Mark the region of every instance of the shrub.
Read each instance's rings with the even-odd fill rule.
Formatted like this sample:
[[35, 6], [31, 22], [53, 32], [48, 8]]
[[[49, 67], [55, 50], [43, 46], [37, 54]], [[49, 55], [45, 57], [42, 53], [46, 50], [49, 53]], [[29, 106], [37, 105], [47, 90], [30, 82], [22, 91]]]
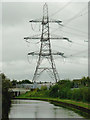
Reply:
[[82, 88], [83, 100], [85, 102], [90, 102], [90, 91], [89, 93], [90, 88], [84, 88], [83, 90]]
[[72, 99], [78, 101], [80, 101], [81, 99], [81, 102], [83, 98], [82, 91], [80, 88], [78, 90], [77, 88], [73, 90], [72, 95]]
[[47, 90], [47, 86], [41, 86], [41, 91]]
[[51, 97], [58, 97], [58, 92], [59, 88], [57, 84], [55, 85], [50, 88], [49, 95]]
[[67, 97], [68, 99], [72, 99], [77, 101], [90, 102], [90, 96], [89, 89], [85, 87], [83, 88], [76, 88], [72, 90], [69, 90], [67, 93]]
[[8, 120], [8, 114], [10, 110], [11, 102], [12, 95], [9, 91], [10, 86], [11, 88], [11, 83], [9, 79], [7, 79], [7, 77], [2, 73], [1, 72], [0, 76], [2, 79], [2, 120], [6, 119], [7, 118]]
[[67, 98], [67, 94], [69, 90], [68, 88], [64, 88], [58, 91], [60, 92], [58, 94], [60, 99], [61, 98]]
[[73, 91], [71, 89], [67, 91], [67, 99], [72, 99], [72, 93]]

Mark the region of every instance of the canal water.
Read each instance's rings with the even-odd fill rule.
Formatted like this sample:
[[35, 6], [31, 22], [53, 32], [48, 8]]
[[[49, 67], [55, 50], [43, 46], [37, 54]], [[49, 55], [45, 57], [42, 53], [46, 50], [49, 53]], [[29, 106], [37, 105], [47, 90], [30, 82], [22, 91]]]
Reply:
[[83, 117], [73, 111], [70, 110], [62, 107], [56, 106], [48, 102], [36, 100], [12, 100], [12, 104], [9, 115], [9, 118], [83, 118]]

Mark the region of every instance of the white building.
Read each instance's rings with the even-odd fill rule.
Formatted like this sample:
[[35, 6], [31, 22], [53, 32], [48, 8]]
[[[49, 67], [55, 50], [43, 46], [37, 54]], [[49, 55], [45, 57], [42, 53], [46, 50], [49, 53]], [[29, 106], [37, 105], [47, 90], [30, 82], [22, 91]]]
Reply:
[[43, 83], [41, 84], [35, 83], [33, 84], [18, 84], [17, 83], [16, 88], [20, 88], [31, 89], [39, 88], [40, 90], [41, 86], [47, 86], [47, 89], [49, 89], [51, 85], [52, 86], [56, 83]]

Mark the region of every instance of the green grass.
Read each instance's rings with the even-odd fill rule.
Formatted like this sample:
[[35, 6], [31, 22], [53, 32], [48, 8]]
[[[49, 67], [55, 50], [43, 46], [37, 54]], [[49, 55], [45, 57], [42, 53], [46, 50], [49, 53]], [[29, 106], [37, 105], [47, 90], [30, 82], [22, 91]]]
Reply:
[[81, 107], [86, 108], [90, 110], [90, 104], [81, 102], [79, 102], [71, 100], [63, 99], [55, 98], [41, 97], [32, 97], [26, 96], [25, 98], [25, 95], [21, 95], [15, 98], [27, 99], [36, 100], [40, 100], [44, 101], [42, 100], [47, 101], [57, 106], [64, 107], [73, 111], [79, 114], [85, 118], [87, 119], [90, 118], [90, 115], [86, 112], [82, 110], [77, 109], [74, 107], [70, 107], [68, 104], [67, 106], [61, 103], [57, 103], [57, 101], [59, 101], [65, 103], [71, 104]]
[[70, 100], [67, 99], [63, 100], [65, 99], [60, 99], [61, 102], [69, 103], [72, 104], [86, 108], [90, 109], [90, 104], [86, 103], [79, 101], [81, 102]]
[[[66, 99], [52, 98], [51, 98], [47, 96], [43, 96], [42, 94], [38, 93], [37, 96], [30, 96], [33, 94], [30, 92], [26, 92], [28, 93], [22, 94], [21, 95], [16, 97], [16, 98], [29, 99], [43, 99], [41, 100], [45, 99], [49, 101], [49, 100], [53, 100], [62, 102], [71, 104], [75, 105], [89, 109], [90, 109], [90, 104], [84, 102], [71, 100]], [[34, 92], [33, 93], [34, 95]]]

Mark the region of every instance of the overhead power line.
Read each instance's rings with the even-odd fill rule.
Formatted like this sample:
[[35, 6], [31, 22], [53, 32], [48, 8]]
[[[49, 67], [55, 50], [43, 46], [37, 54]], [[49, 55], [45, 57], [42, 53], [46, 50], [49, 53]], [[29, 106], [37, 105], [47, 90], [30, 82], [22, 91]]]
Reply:
[[69, 5], [70, 5], [71, 2], [71, 0], [70, 1], [70, 2], [66, 3], [63, 7], [58, 10], [50, 15], [51, 18], [53, 16], [60, 12]]
[[79, 30], [79, 29], [69, 26], [66, 25], [66, 26], [63, 25], [62, 27], [65, 27], [70, 29], [75, 31], [76, 32], [80, 32], [86, 35], [89, 34], [87, 32]]
[[80, 51], [77, 52], [68, 56], [69, 57], [73, 57], [80, 54], [85, 52], [89, 50], [87, 48], [86, 50]]
[[[60, 27], [55, 29], [51, 32], [51, 34], [58, 30], [62, 31], [66, 33], [68, 33], [79, 36], [84, 37], [85, 40], [83, 41], [87, 41], [86, 38], [88, 36], [82, 35], [84, 34], [73, 33], [69, 31], [63, 30], [60, 29]], [[77, 42], [76, 44], [78, 44]], [[72, 40], [71, 39], [71, 41], [72, 41]], [[80, 44], [79, 43], [79, 45], [80, 45]], [[81, 45], [82, 45], [82, 44], [81, 43]], [[84, 45], [83, 44], [83, 46], [84, 46]]]
[[[88, 12], [87, 10], [85, 13], [85, 9], [87, 9], [87, 7], [84, 7], [83, 9], [72, 17], [64, 21], [66, 21], [65, 25], [66, 24], [67, 24], [74, 20], [87, 14]], [[83, 13], [83, 11], [84, 11], [84, 12]]]
[[81, 34], [69, 31], [64, 30], [60, 30], [66, 33], [69, 33], [75, 35], [86, 38], [88, 35], [87, 33], [87, 35], [83, 34]]
[[[84, 31], [83, 31], [77, 28], [70, 26], [72, 25], [67, 25], [59, 24], [61, 27], [70, 29], [76, 32], [79, 32], [86, 35], [89, 33]], [[51, 28], [55, 30], [57, 30], [61, 28], [59, 27], [57, 28], [53, 27], [49, 27]], [[52, 30], [52, 32], [53, 32], [53, 31]]]

